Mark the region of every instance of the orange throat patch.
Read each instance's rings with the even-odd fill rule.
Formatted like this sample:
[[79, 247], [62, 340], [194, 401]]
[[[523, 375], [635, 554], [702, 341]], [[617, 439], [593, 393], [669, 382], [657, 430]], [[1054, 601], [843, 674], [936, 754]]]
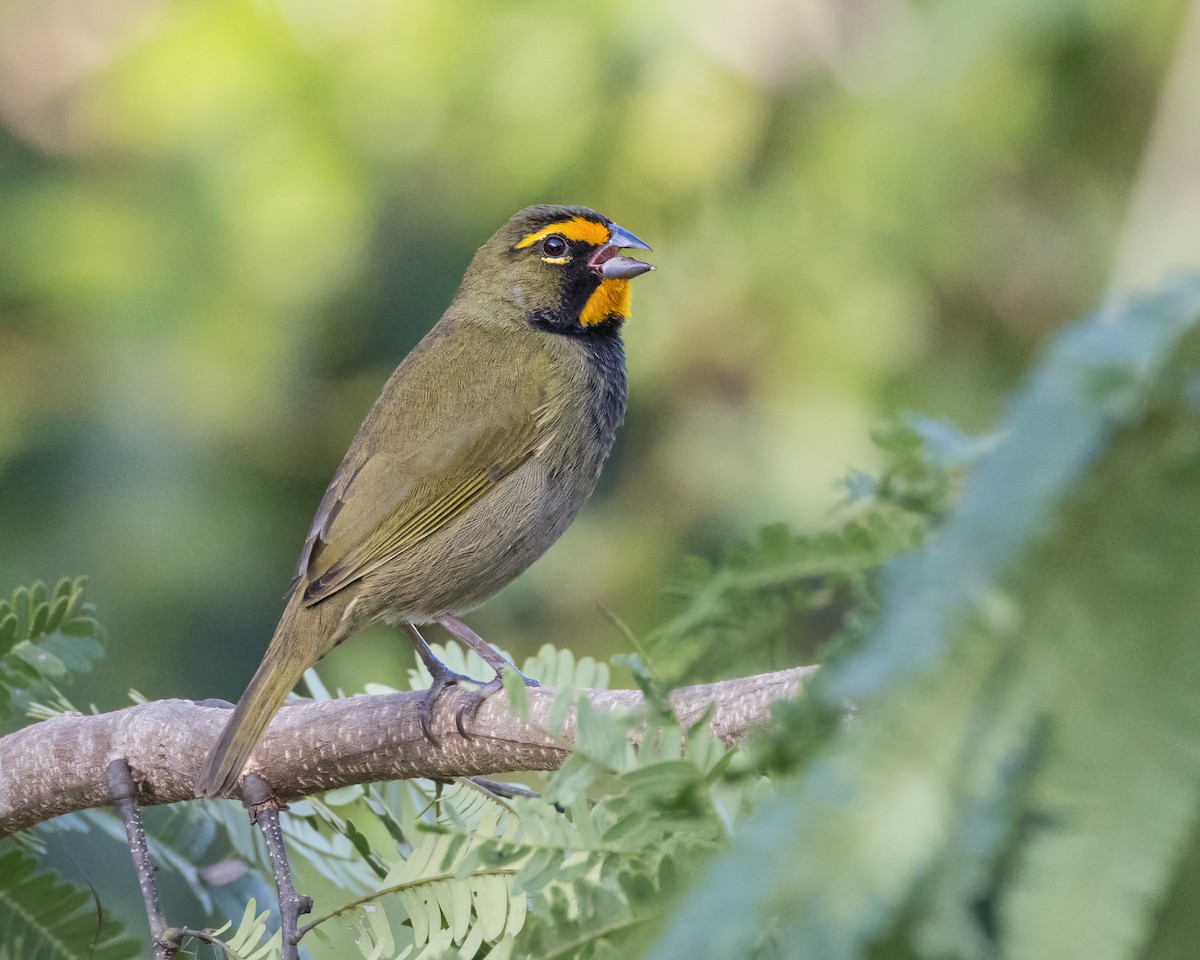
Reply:
[[631, 302], [631, 291], [629, 281], [620, 279], [603, 280], [586, 302], [579, 319], [580, 324], [585, 327], [602, 323], [611, 316], [616, 316], [623, 320], [629, 317]]

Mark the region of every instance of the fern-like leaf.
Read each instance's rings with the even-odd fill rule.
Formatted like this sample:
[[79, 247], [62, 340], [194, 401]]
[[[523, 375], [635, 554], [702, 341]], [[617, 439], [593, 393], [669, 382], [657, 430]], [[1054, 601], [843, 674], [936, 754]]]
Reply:
[[480, 846], [500, 831], [500, 814], [493, 810], [485, 813], [471, 829], [462, 821], [466, 833], [444, 830], [426, 834], [408, 856], [396, 863], [372, 893], [316, 921], [315, 928], [333, 918], [350, 914], [372, 947], [364, 956], [390, 957], [395, 946], [386, 917], [379, 908], [382, 899], [395, 897], [400, 902], [412, 931], [412, 949], [430, 948], [435, 956], [442, 940], [452, 943], [462, 956], [474, 956], [481, 946], [494, 944], [521, 931], [526, 916], [526, 896], [512, 888], [520, 864], [484, 862], [476, 855]]
[[278, 930], [272, 935], [267, 932], [267, 920], [270, 915], [269, 909], [258, 913], [256, 901], [252, 898], [248, 902], [237, 928], [224, 939], [220, 938], [232, 925], [228, 924], [213, 933], [213, 937], [224, 954], [226, 960], [276, 960], [281, 954], [281, 935]]
[[[518, 870], [515, 865], [473, 867], [466, 862], [471, 850], [471, 841], [462, 835], [434, 833], [391, 870], [381, 885], [381, 889], [398, 895], [412, 924], [415, 945], [420, 948], [443, 926], [450, 929], [453, 941], [470, 957], [482, 942], [495, 943], [507, 933], [514, 934], [524, 925], [525, 895], [513, 893], [512, 880]], [[498, 816], [492, 812], [484, 816], [471, 831], [471, 837], [478, 839], [494, 837], [498, 826]]]
[[[836, 531], [809, 535], [795, 534], [780, 525], [763, 528], [755, 541], [727, 550], [715, 567], [695, 560], [671, 589], [684, 601], [682, 610], [647, 638], [656, 660], [679, 678], [720, 673], [736, 662], [739, 672], [767, 668], [793, 659], [798, 645], [809, 651], [827, 637], [844, 609], [865, 591], [869, 576], [891, 556], [917, 543], [927, 521], [888, 507], [851, 520]], [[739, 637], [735, 648], [727, 641], [731, 634]], [[784, 652], [778, 648], [781, 641], [789, 644]]]
[[9, 599], [0, 601], [0, 718], [12, 716], [26, 706], [34, 692], [53, 692], [53, 685], [64, 682], [74, 674], [87, 672], [103, 654], [104, 629], [93, 617], [94, 609], [86, 600], [86, 578], [63, 578], [51, 589], [39, 581], [28, 587], [18, 587]]
[[130, 960], [143, 954], [143, 945], [125, 935], [121, 924], [110, 919], [96, 904], [93, 893], [62, 880], [54, 873], [40, 869], [35, 860], [20, 850], [11, 849], [0, 857], [0, 960]]

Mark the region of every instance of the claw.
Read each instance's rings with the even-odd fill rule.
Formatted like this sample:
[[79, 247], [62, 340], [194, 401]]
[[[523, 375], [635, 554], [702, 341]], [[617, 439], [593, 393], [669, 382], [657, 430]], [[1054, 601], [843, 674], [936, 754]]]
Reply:
[[506, 661], [503, 657], [462, 622], [446, 614], [437, 621], [470, 649], [478, 653], [495, 672], [494, 678], [484, 684], [452, 671], [436, 658], [415, 625], [411, 623], [402, 624], [433, 680], [419, 707], [418, 718], [426, 739], [436, 746], [439, 742], [432, 730], [437, 702], [447, 687], [465, 682], [472, 684], [479, 688], [465, 694], [455, 716], [455, 725], [460, 735], [468, 739], [472, 738], [465, 728], [465, 720], [475, 718], [484, 701], [503, 687], [502, 677], [505, 670], [515, 671], [522, 679], [527, 687], [536, 687], [541, 685]]
[[433, 720], [435, 715], [437, 702], [448, 687], [456, 686], [464, 682], [474, 684], [478, 682], [467, 676], [455, 672], [439, 664], [441, 668], [433, 670], [433, 679], [422, 700], [418, 710], [418, 719], [425, 738], [433, 745], [438, 745], [439, 741], [433, 731]]
[[[503, 687], [503, 671], [497, 671], [496, 676], [490, 681], [476, 689], [465, 694], [455, 716], [456, 728], [460, 735], [467, 739], [472, 739], [472, 735], [465, 729], [465, 721], [468, 719], [473, 722], [484, 702]], [[526, 687], [540, 687], [540, 683], [513, 666], [505, 668], [514, 671], [522, 678]]]
[[462, 701], [455, 715], [455, 724], [460, 735], [467, 739], [473, 738], [465, 728], [465, 720], [469, 718], [474, 721], [484, 701], [502, 688], [503, 682], [500, 673], [495, 678], [474, 691], [467, 692], [461, 699]]

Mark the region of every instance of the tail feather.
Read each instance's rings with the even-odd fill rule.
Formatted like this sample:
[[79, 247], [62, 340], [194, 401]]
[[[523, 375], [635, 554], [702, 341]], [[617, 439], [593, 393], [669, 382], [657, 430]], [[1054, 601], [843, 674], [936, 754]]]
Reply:
[[309, 664], [272, 655], [276, 651], [271, 648], [237, 705], [233, 715], [206, 759], [196, 783], [196, 795], [212, 797], [224, 794], [237, 785], [242, 771], [251, 753], [287, 696]]
[[239, 701], [232, 716], [209, 753], [196, 781], [196, 796], [213, 797], [225, 795], [237, 786], [243, 769], [256, 745], [289, 693], [307, 669], [342, 638], [339, 625], [340, 616], [349, 598], [334, 597], [317, 608], [303, 609], [296, 593], [288, 606], [259, 667]]

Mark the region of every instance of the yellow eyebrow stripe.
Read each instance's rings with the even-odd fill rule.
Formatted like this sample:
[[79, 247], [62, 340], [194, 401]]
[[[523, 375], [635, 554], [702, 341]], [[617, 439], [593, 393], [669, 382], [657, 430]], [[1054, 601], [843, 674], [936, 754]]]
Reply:
[[530, 246], [548, 235], [557, 233], [571, 241], [581, 241], [594, 246], [600, 246], [608, 242], [612, 232], [607, 226], [581, 217], [575, 217], [570, 219], [550, 224], [543, 228], [527, 235], [517, 244], [515, 249], [521, 249]]

